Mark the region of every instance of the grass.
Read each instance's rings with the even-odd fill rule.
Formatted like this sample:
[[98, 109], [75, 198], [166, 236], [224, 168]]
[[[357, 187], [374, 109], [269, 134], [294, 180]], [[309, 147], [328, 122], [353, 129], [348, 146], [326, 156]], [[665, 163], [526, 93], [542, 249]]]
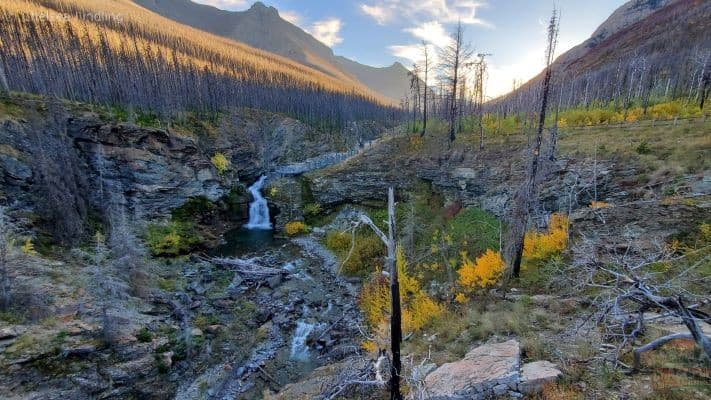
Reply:
[[597, 126], [565, 130], [560, 134], [559, 144], [560, 154], [582, 157], [594, 157], [597, 152], [598, 159], [609, 159], [614, 157], [623, 161], [639, 163], [648, 173], [663, 174], [676, 174], [699, 173], [710, 168], [711, 164], [707, 156], [711, 150], [711, 118], [705, 121], [697, 120], [679, 121], [675, 124], [671, 123], [658, 124], [654, 126], [648, 122], [619, 127]]

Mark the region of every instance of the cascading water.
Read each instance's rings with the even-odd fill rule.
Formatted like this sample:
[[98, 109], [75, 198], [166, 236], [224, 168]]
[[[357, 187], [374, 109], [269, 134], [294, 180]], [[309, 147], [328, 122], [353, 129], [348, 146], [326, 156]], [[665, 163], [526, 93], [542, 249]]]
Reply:
[[309, 349], [306, 343], [308, 338], [308, 337], [316, 326], [316, 325], [302, 321], [297, 321], [297, 325], [291, 343], [290, 359], [298, 361], [309, 361]]
[[249, 216], [249, 222], [244, 226], [248, 229], [271, 230], [272, 226], [270, 219], [269, 211], [266, 199], [262, 196], [261, 191], [267, 177], [263, 175], [260, 179], [248, 188], [248, 189], [254, 199], [250, 205]]

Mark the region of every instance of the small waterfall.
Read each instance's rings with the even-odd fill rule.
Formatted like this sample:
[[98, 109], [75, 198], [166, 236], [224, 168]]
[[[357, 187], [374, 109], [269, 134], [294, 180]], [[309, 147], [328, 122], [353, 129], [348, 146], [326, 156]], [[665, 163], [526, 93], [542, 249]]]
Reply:
[[248, 188], [248, 189], [254, 199], [250, 205], [249, 216], [249, 222], [244, 226], [248, 229], [270, 230], [272, 229], [272, 225], [270, 221], [269, 211], [266, 199], [262, 196], [261, 191], [267, 177], [263, 175], [260, 179]]
[[316, 326], [316, 325], [301, 321], [297, 321], [297, 325], [291, 343], [290, 359], [298, 361], [309, 361], [309, 349], [306, 343], [308, 337]]

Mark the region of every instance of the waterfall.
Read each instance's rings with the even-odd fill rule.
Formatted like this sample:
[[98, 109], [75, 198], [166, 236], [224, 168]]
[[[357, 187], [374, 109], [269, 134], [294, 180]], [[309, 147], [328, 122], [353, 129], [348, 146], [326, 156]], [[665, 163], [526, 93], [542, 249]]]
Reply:
[[272, 225], [270, 221], [269, 211], [266, 199], [262, 196], [261, 191], [267, 177], [263, 175], [260, 179], [248, 188], [253, 198], [249, 211], [249, 222], [244, 226], [248, 229], [270, 230], [272, 229]]
[[309, 361], [309, 349], [306, 342], [309, 336], [315, 327], [315, 325], [302, 321], [297, 321], [297, 325], [291, 343], [290, 359], [300, 361]]

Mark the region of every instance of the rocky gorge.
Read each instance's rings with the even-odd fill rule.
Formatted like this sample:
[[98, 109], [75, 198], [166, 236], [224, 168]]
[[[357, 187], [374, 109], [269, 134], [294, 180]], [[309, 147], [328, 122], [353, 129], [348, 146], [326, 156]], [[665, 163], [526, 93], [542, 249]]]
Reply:
[[[322, 245], [327, 232], [345, 232], [353, 210], [382, 208], [387, 186], [397, 187], [398, 201], [407, 202], [418, 189], [441, 197], [446, 210], [481, 209], [504, 221], [523, 174], [525, 137], [508, 138], [477, 151], [467, 144], [450, 150], [422, 151], [402, 132], [365, 124], [325, 140], [321, 133], [291, 118], [243, 109], [209, 123], [184, 122], [152, 127], [113, 118], [75, 105], [23, 102], [21, 110], [14, 108], [0, 119], [0, 188], [10, 216], [18, 222], [20, 232], [42, 247], [41, 252], [22, 255], [22, 272], [14, 272], [15, 298], [23, 311], [4, 317], [0, 329], [0, 395], [10, 398], [211, 398], [317, 398], [327, 385], [337, 385], [348, 370], [371, 370], [374, 361], [362, 355], [362, 314], [358, 308], [360, 280], [341, 276], [342, 261]], [[551, 213], [563, 211], [571, 217], [571, 238], [594, 241], [600, 253], [632, 247], [642, 252], [696, 228], [697, 222], [708, 219], [709, 177], [688, 172], [673, 180], [620, 157], [594, 158], [567, 151], [545, 165], [534, 221], [544, 228]], [[561, 375], [560, 366], [535, 358], [510, 334], [483, 340], [467, 340], [459, 359], [441, 358], [417, 368], [420, 383], [434, 398], [461, 399], [531, 395]], [[117, 298], [119, 334], [111, 347], [101, 340], [102, 305], [95, 289], [97, 272], [90, 238], [102, 220], [110, 220], [117, 209], [125, 210], [131, 226], [140, 233], [152, 225], [189, 221], [206, 239], [174, 257], [148, 257], [139, 285]], [[254, 239], [239, 228], [247, 222], [251, 197], [246, 189], [264, 174], [268, 177], [263, 190], [276, 230], [267, 240]], [[278, 167], [302, 162], [324, 154], [341, 153], [350, 148], [357, 149], [334, 164], [292, 174], [278, 173]], [[67, 237], [48, 228], [67, 213], [83, 221], [82, 228]], [[322, 218], [309, 234], [295, 238], [284, 236], [287, 223]], [[544, 299], [541, 308], [552, 314], [556, 303], [578, 305], [580, 299], [561, 296]], [[512, 289], [501, 302], [515, 304], [523, 297]], [[593, 201], [612, 203], [614, 208], [590, 208]], [[381, 140], [362, 150], [359, 145], [380, 136]], [[582, 245], [569, 250], [573, 255], [590, 250]], [[222, 154], [227, 166], [214, 160]]]

